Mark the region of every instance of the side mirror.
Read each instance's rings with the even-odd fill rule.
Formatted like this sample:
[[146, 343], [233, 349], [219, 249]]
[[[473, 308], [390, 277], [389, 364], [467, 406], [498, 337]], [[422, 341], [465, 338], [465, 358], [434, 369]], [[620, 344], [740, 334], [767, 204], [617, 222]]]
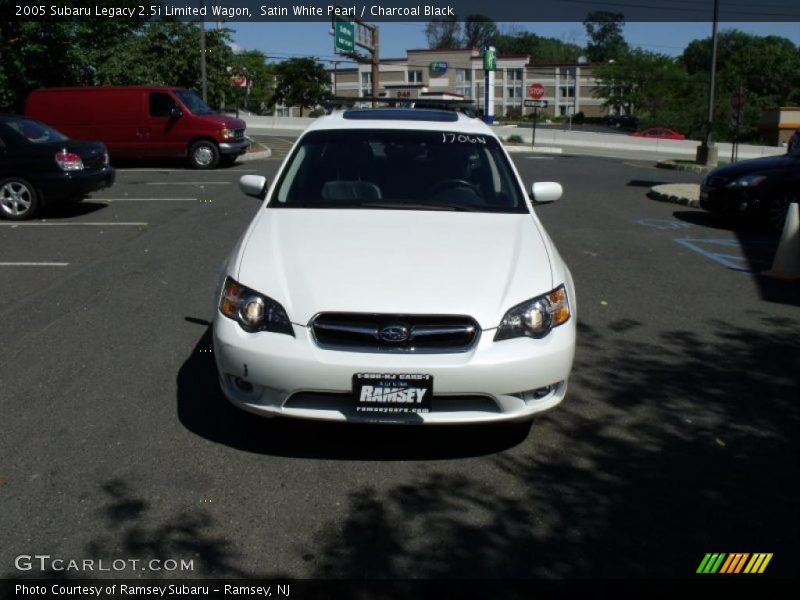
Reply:
[[266, 194], [268, 181], [265, 177], [258, 175], [245, 175], [240, 178], [239, 183], [240, 190], [246, 195], [258, 198], [263, 200]]
[[180, 108], [176, 106], [170, 110], [170, 118], [173, 119], [177, 119], [183, 116], [183, 112], [181, 108]]
[[531, 187], [531, 199], [536, 204], [544, 204], [554, 202], [561, 198], [563, 191], [561, 184], [554, 182], [534, 182]]

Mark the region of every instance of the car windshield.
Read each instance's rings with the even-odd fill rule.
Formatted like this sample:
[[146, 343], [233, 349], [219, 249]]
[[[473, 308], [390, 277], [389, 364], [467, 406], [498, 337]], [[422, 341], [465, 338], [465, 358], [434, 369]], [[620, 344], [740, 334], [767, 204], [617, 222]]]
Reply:
[[175, 93], [181, 101], [192, 114], [201, 115], [214, 114], [214, 111], [209, 107], [191, 90], [175, 90]]
[[446, 131], [384, 130], [361, 130], [314, 131], [305, 136], [295, 151], [277, 186], [277, 192], [269, 203], [270, 208], [360, 208], [396, 210], [440, 210], [515, 213], [529, 212], [513, 171], [497, 140], [490, 135], [458, 133]]
[[64, 142], [69, 140], [69, 138], [55, 129], [36, 121], [18, 118], [5, 121], [6, 126], [22, 136], [30, 142], [33, 143]]

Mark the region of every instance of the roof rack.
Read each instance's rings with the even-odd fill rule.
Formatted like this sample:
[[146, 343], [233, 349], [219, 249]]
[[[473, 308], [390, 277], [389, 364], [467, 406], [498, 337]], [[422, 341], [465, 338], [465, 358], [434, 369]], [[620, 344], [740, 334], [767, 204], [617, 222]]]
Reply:
[[325, 107], [328, 114], [336, 110], [351, 109], [360, 105], [370, 105], [363, 108], [369, 108], [420, 109], [433, 109], [444, 111], [460, 112], [471, 118], [476, 117], [476, 108], [474, 100], [439, 99], [420, 97], [416, 98], [366, 97], [333, 97], [326, 102]]

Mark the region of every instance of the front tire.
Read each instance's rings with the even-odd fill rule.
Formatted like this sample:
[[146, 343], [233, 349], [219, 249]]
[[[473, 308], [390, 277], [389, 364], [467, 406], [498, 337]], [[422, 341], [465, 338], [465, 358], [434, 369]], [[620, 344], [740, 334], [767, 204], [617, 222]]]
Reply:
[[784, 227], [785, 222], [790, 204], [798, 200], [788, 193], [785, 193], [769, 200], [766, 207], [765, 216], [770, 227], [777, 232], [782, 232]]
[[40, 207], [40, 201], [37, 193], [34, 187], [27, 181], [23, 179], [15, 177], [11, 177], [0, 180], [0, 217], [10, 220], [23, 220], [32, 218]]
[[219, 149], [215, 143], [207, 140], [201, 140], [193, 144], [189, 150], [189, 158], [191, 166], [196, 169], [214, 169], [219, 164], [220, 158], [220, 154]]

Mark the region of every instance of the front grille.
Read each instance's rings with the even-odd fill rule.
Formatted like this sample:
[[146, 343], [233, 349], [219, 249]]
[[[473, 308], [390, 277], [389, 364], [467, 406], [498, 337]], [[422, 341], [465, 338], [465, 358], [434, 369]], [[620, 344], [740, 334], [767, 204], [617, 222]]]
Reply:
[[233, 138], [237, 140], [243, 139], [244, 137], [244, 129], [236, 129], [234, 130], [233, 131]]
[[[347, 313], [322, 313], [313, 319], [311, 326], [315, 341], [320, 348], [358, 352], [423, 353], [464, 353], [474, 346], [480, 335], [480, 328], [475, 320], [466, 316], [437, 316]], [[387, 331], [387, 327], [394, 330], [394, 337]]]
[[[306, 409], [313, 410], [337, 410], [346, 415], [353, 415], [357, 414], [355, 410], [356, 404], [352, 394], [344, 393], [318, 392], [298, 392], [290, 396], [283, 404], [284, 408]], [[502, 412], [496, 402], [490, 396], [474, 395], [451, 396], [447, 395], [434, 395], [431, 399], [431, 413], [475, 412], [498, 413]]]

